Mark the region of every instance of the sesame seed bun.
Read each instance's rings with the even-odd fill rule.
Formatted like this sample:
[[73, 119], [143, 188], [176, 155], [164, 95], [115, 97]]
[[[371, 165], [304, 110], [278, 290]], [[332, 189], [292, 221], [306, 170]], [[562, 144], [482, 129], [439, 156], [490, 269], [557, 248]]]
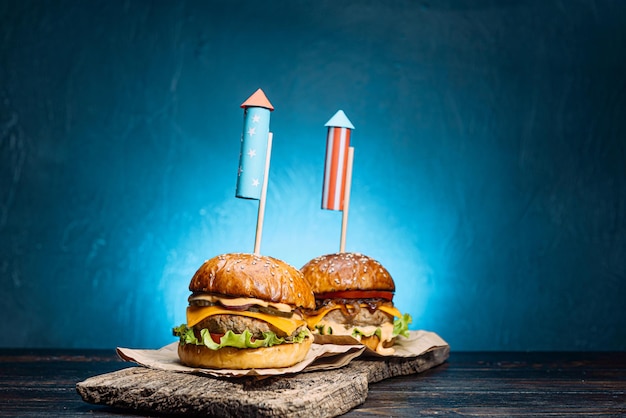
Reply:
[[310, 261], [300, 269], [311, 286], [315, 294], [320, 293], [354, 290], [377, 290], [395, 292], [395, 284], [389, 272], [377, 261], [365, 255], [357, 253], [335, 253], [317, 257]]
[[195, 293], [213, 293], [236, 297], [257, 298], [265, 301], [286, 304], [307, 309], [315, 309], [315, 300], [310, 286], [298, 269], [278, 259], [271, 257], [245, 253], [227, 253], [208, 260], [197, 270], [190, 283], [189, 290]]

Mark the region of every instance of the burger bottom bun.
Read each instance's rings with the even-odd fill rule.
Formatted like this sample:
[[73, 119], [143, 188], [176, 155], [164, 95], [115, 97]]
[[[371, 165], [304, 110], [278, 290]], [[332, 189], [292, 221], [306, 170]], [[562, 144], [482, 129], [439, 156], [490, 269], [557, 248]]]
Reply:
[[256, 369], [289, 367], [302, 361], [306, 356], [312, 344], [312, 338], [306, 338], [300, 343], [291, 343], [275, 345], [270, 347], [250, 348], [241, 348], [226, 347], [216, 350], [212, 350], [203, 345], [187, 344], [178, 344], [178, 354], [182, 363], [188, 366], [193, 367], [215, 369]]

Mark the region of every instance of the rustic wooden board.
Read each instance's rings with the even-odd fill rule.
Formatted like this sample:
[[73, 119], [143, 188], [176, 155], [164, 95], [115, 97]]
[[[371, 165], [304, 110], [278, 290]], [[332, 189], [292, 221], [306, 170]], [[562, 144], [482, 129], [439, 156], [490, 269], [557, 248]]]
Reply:
[[449, 346], [434, 348], [417, 357], [411, 358], [372, 358], [356, 360], [341, 369], [264, 378], [248, 378], [226, 379], [134, 367], [90, 378], [76, 385], [77, 391], [86, 402], [128, 409], [161, 413], [229, 417], [253, 416], [260, 417], [334, 417], [345, 413], [364, 402], [368, 392], [368, 383], [373, 383], [390, 377], [418, 373], [443, 363], [449, 357]]

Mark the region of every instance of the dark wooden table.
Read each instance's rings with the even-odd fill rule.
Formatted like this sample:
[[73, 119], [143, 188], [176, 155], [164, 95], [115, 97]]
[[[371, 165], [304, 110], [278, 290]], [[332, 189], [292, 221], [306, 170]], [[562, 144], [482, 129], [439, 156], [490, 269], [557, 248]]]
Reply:
[[[350, 418], [380, 416], [406, 417], [463, 415], [478, 416], [530, 416], [541, 415], [564, 416], [581, 415], [626, 416], [626, 353], [510, 353], [480, 352], [462, 353], [453, 351], [445, 364], [420, 374], [393, 378], [371, 384], [366, 402], [343, 416]], [[0, 349], [0, 416], [146, 416], [137, 413], [88, 404], [82, 401], [75, 388], [76, 383], [92, 376], [135, 365], [120, 361], [113, 350], [26, 350]]]

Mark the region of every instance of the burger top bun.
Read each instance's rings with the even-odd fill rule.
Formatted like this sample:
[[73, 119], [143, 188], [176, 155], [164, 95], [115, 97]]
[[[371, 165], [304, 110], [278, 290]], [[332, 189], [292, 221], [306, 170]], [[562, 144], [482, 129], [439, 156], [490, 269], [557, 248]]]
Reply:
[[394, 281], [386, 269], [377, 261], [367, 256], [357, 253], [335, 253], [317, 257], [306, 264], [300, 269], [311, 285], [314, 293], [320, 293], [353, 290], [374, 290], [395, 291]]
[[287, 304], [308, 309], [315, 309], [315, 300], [310, 286], [298, 269], [282, 261], [272, 257], [245, 253], [230, 253], [217, 256], [204, 262], [192, 278], [188, 289], [193, 292], [214, 293], [237, 297], [257, 298], [261, 300]]

